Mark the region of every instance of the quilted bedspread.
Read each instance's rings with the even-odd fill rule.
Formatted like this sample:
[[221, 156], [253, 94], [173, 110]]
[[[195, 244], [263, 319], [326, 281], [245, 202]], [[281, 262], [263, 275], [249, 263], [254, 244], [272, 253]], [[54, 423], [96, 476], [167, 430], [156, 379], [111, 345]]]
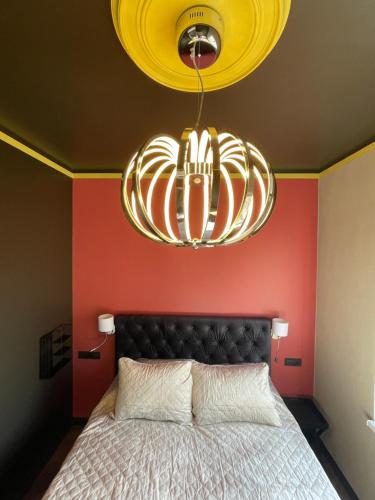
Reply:
[[227, 423], [202, 426], [189, 426], [172, 423], [141, 420], [115, 421], [112, 415], [116, 394], [116, 383], [114, 382], [102, 399], [46, 493], [43, 499], [91, 499], [161, 500], [272, 499], [339, 499], [337, 494], [294, 419], [275, 390], [277, 405], [283, 424], [282, 428], [246, 423]]

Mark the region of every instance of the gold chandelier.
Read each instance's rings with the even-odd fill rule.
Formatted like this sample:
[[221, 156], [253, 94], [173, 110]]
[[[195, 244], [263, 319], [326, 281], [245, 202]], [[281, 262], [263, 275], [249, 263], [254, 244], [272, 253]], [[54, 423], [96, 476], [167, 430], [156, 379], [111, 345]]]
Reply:
[[[148, 75], [166, 85], [171, 87], [174, 80], [180, 82], [175, 88], [192, 91], [191, 72], [195, 71], [199, 81], [198, 114], [194, 128], [185, 128], [179, 141], [168, 135], [158, 135], [146, 142], [132, 158], [124, 171], [122, 185], [122, 202], [125, 213], [136, 230], [153, 241], [179, 246], [202, 247], [224, 246], [243, 241], [257, 233], [269, 219], [275, 202], [276, 186], [274, 175], [262, 153], [250, 143], [228, 132], [218, 133], [214, 127], [199, 128], [204, 96], [204, 79], [211, 81], [209, 91], [228, 85], [227, 72], [232, 71], [241, 60], [242, 73], [233, 78], [232, 82], [246, 76], [266, 56], [277, 41], [284, 28], [291, 0], [266, 0], [260, 4], [241, 0], [241, 4], [254, 14], [254, 19], [262, 20], [262, 26], [257, 26], [257, 40], [263, 40], [263, 45], [257, 46], [257, 54], [247, 46], [244, 58], [234, 51], [228, 51], [222, 39], [227, 19], [209, 5], [198, 5], [184, 10], [176, 21], [177, 59], [171, 56], [170, 44], [162, 44], [177, 76], [160, 61], [160, 69], [164, 79], [158, 79], [156, 58], [151, 65], [152, 45], [143, 46], [148, 34], [152, 40], [155, 28], [152, 17], [145, 17], [139, 26], [140, 31], [132, 35], [133, 26], [127, 31], [125, 20], [138, 23], [148, 11], [150, 5], [158, 5], [159, 0], [150, 0], [147, 9], [144, 0], [128, 0], [126, 11], [122, 0], [112, 0], [112, 13], [117, 33], [127, 52]], [[252, 18], [244, 15], [238, 19], [240, 28], [246, 32], [246, 25]], [[234, 47], [240, 38], [230, 29], [227, 36], [233, 43], [227, 45]], [[228, 12], [228, 3], [219, 3], [232, 21], [233, 15]], [[170, 21], [164, 9], [157, 20]], [[217, 64], [222, 57], [228, 70]], [[178, 1], [173, 4], [175, 9], [179, 5]], [[215, 67], [221, 70], [215, 73]], [[178, 81], [177, 73], [182, 77]]]
[[196, 248], [206, 246], [227, 245], [245, 240], [260, 230], [269, 218], [275, 201], [276, 187], [274, 176], [262, 154], [252, 145], [227, 132], [218, 134], [214, 128], [206, 128], [200, 133], [193, 129], [185, 129], [179, 142], [169, 136], [157, 136], [147, 142], [132, 159], [124, 173], [122, 185], [122, 197], [124, 210], [133, 226], [143, 235], [155, 241], [180, 246], [189, 246]]

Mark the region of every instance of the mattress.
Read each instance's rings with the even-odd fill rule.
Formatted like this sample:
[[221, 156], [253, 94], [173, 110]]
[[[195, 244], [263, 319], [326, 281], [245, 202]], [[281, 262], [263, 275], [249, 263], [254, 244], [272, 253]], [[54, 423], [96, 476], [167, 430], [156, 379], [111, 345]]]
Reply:
[[68, 499], [184, 500], [275, 499], [340, 499], [303, 435], [297, 423], [274, 388], [278, 411], [282, 420], [282, 428], [246, 423], [227, 423], [202, 426], [187, 426], [169, 422], [158, 422], [142, 420], [117, 421], [112, 418], [117, 388], [115, 380], [96, 408], [44, 497], [45, 500]]

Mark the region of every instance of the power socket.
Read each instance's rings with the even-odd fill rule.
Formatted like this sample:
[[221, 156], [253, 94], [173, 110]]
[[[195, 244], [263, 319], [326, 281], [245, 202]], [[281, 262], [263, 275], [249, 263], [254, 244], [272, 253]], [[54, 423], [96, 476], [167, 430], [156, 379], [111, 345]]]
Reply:
[[91, 352], [89, 351], [79, 351], [78, 354], [78, 358], [83, 359], [90, 359], [99, 360], [100, 358], [100, 352], [96, 351]]
[[298, 367], [302, 366], [302, 359], [300, 358], [285, 358], [284, 363], [287, 366], [291, 366]]

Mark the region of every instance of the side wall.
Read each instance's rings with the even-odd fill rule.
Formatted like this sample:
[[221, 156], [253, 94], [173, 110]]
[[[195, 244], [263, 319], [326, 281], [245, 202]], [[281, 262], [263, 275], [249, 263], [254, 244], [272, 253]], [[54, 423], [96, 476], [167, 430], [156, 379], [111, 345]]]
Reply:
[[[251, 240], [231, 247], [195, 250], [174, 248], [149, 241], [134, 231], [123, 214], [120, 201], [120, 180], [75, 180], [73, 184], [73, 267], [74, 405], [74, 415], [87, 416], [108, 386], [114, 375], [114, 347], [112, 338], [102, 347], [100, 361], [78, 359], [77, 351], [90, 349], [103, 341], [96, 328], [97, 315], [104, 312], [122, 312], [265, 315], [286, 317], [290, 323], [290, 336], [281, 342], [280, 362], [272, 367], [273, 378], [281, 393], [292, 395], [310, 395], [313, 390], [316, 278], [317, 212], [318, 185], [316, 180], [287, 180], [278, 181], [278, 197], [272, 217], [262, 231]], [[302, 368], [288, 367], [283, 365], [285, 356], [302, 358]]]
[[0, 355], [0, 469], [10, 464], [14, 456], [27, 444], [30, 437], [43, 426], [51, 423], [52, 417], [60, 415], [69, 411], [69, 394], [63, 394], [61, 390], [69, 392], [71, 366], [68, 365], [50, 380], [39, 380], [39, 337], [60, 324], [71, 322], [71, 180], [41, 164], [0, 141], [0, 226], [1, 230], [0, 287], [1, 348]]
[[366, 419], [374, 417], [375, 357], [375, 151], [372, 151], [345, 166], [322, 177], [320, 181], [319, 198], [318, 301], [315, 378], [315, 396], [330, 423], [330, 429], [324, 436], [324, 442], [361, 500], [373, 499], [375, 490], [375, 434], [366, 427]]

